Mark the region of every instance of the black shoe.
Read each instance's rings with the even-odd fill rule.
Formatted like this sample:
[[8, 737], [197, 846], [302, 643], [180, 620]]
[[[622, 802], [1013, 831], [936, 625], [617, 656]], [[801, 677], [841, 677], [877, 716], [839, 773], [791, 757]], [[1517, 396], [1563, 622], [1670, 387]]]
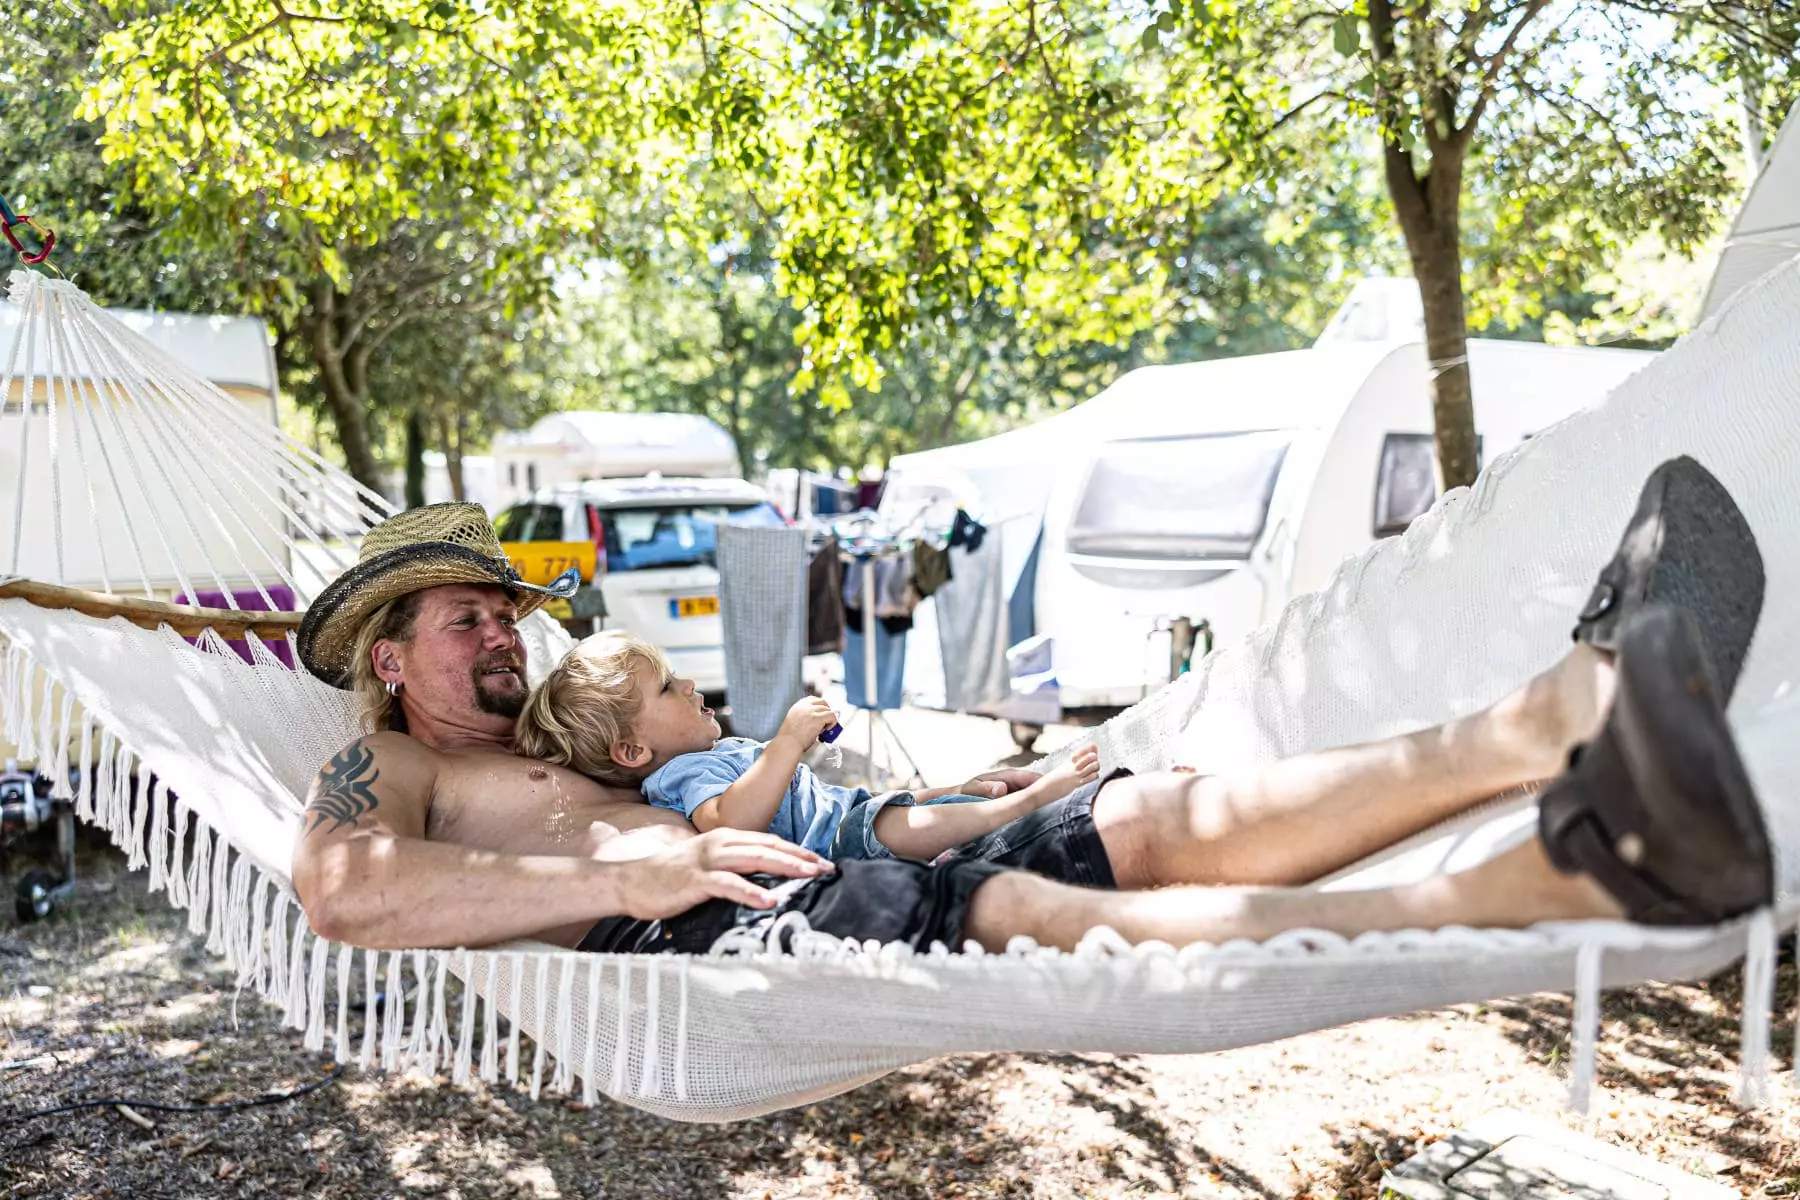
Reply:
[[1761, 610], [1765, 582], [1763, 562], [1747, 520], [1723, 485], [1692, 457], [1682, 456], [1664, 462], [1651, 473], [1613, 559], [1602, 570], [1574, 630], [1575, 639], [1608, 651], [1617, 651], [1619, 632], [1626, 620], [1648, 603], [1665, 603], [1684, 609], [1696, 622], [1716, 676], [1721, 703], [1729, 703]]
[[1773, 862], [1761, 810], [1723, 714], [1697, 627], [1684, 612], [1660, 604], [1641, 608], [1616, 629], [1617, 692], [1601, 734], [1572, 754], [1570, 767], [1541, 796], [1539, 831], [1551, 861], [1565, 873], [1586, 872], [1605, 888], [1637, 923], [1656, 925], [1710, 925], [1773, 902]]

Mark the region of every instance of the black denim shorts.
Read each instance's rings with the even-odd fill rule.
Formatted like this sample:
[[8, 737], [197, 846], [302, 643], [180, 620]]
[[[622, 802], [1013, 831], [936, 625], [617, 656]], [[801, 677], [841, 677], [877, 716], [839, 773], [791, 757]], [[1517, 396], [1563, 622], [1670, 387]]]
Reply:
[[1026, 871], [1071, 885], [1112, 890], [1117, 885], [1110, 861], [1091, 814], [1094, 799], [1107, 784], [1132, 772], [1119, 767], [1102, 778], [1081, 786], [1068, 796], [1013, 821], [988, 834], [943, 853], [933, 863], [980, 862]]
[[801, 913], [813, 930], [857, 940], [902, 941], [921, 951], [940, 943], [952, 949], [962, 949], [968, 905], [978, 885], [1007, 868], [982, 861], [958, 861], [932, 865], [896, 859], [845, 861], [832, 874], [797, 882], [766, 875], [747, 876], [756, 884], [782, 892], [782, 901], [772, 910], [753, 909], [727, 900], [711, 900], [674, 917], [652, 922], [623, 917], [601, 919], [577, 946], [577, 950], [608, 953], [705, 953], [727, 930], [762, 928], [786, 913]]

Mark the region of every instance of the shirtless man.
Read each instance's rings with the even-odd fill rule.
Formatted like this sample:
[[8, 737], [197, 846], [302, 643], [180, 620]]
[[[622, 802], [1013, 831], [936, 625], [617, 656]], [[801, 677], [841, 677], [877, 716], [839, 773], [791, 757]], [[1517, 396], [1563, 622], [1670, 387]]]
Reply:
[[[1095, 863], [1094, 887], [1071, 886], [995, 861], [831, 863], [765, 833], [721, 829], [700, 835], [678, 814], [511, 751], [513, 723], [528, 693], [517, 621], [545, 598], [511, 572], [479, 507], [441, 504], [401, 514], [368, 533], [359, 562], [314, 602], [300, 636], [301, 658], [316, 676], [359, 693], [371, 731], [325, 765], [309, 797], [292, 876], [312, 929], [326, 938], [374, 948], [476, 946], [524, 936], [589, 950], [704, 951], [722, 931], [789, 910], [840, 936], [1001, 948], [1016, 934], [1066, 949], [1103, 924], [1132, 941], [1216, 942], [1306, 927], [1342, 932], [1451, 925], [1522, 927], [1545, 920], [1617, 917], [1660, 923], [1710, 923], [1771, 901], [1773, 872], [1759, 811], [1721, 715], [1760, 608], [1761, 569], [1746, 525], [1734, 546], [1752, 562], [1696, 589], [1679, 518], [1669, 479], [1653, 476], [1619, 555], [1606, 569], [1566, 659], [1487, 711], [1412, 735], [1299, 757], [1239, 776], [1152, 775], [1092, 784], [1024, 840]], [[1540, 836], [1465, 872], [1392, 889], [1324, 894], [1298, 888], [1509, 788], [1554, 777], [1541, 802]], [[1707, 629], [1663, 599], [1674, 567]], [[997, 771], [968, 782], [969, 791], [1020, 787], [1030, 773]], [[1752, 567], [1757, 605], [1719, 615], [1718, 596], [1742, 596]]]

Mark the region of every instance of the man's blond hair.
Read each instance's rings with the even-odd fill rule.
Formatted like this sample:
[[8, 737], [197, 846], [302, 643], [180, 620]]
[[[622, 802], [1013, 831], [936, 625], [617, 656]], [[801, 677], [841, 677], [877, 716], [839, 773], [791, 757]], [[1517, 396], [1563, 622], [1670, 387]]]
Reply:
[[397, 696], [388, 692], [384, 682], [376, 673], [372, 656], [375, 643], [384, 639], [407, 645], [411, 642], [423, 595], [421, 591], [396, 597], [371, 612], [358, 630], [351, 658], [352, 690], [357, 698], [364, 732], [369, 733], [391, 730], [406, 732], [406, 723]]
[[613, 747], [627, 738], [644, 701], [633, 675], [638, 665], [648, 666], [665, 682], [673, 673], [661, 649], [627, 632], [606, 632], [590, 636], [577, 644], [531, 693], [515, 727], [514, 749], [524, 756], [571, 769], [605, 784], [636, 787], [650, 771], [622, 766], [611, 757]]

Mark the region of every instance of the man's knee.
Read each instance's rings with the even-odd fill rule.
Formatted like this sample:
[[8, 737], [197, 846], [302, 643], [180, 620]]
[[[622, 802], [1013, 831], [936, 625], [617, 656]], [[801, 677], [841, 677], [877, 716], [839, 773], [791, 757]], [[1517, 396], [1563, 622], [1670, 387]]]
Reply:
[[1095, 799], [1093, 812], [1096, 828], [1106, 849], [1118, 888], [1129, 890], [1176, 882], [1191, 882], [1212, 842], [1213, 816], [1222, 802], [1222, 784], [1214, 777], [1182, 773], [1164, 772], [1119, 779], [1102, 790]]
[[1024, 871], [1008, 870], [991, 876], [977, 887], [970, 897], [964, 924], [964, 937], [976, 942], [989, 952], [1002, 952], [1010, 940], [1019, 935], [1038, 937], [1037, 923], [1043, 912], [1043, 904], [1060, 885]]

